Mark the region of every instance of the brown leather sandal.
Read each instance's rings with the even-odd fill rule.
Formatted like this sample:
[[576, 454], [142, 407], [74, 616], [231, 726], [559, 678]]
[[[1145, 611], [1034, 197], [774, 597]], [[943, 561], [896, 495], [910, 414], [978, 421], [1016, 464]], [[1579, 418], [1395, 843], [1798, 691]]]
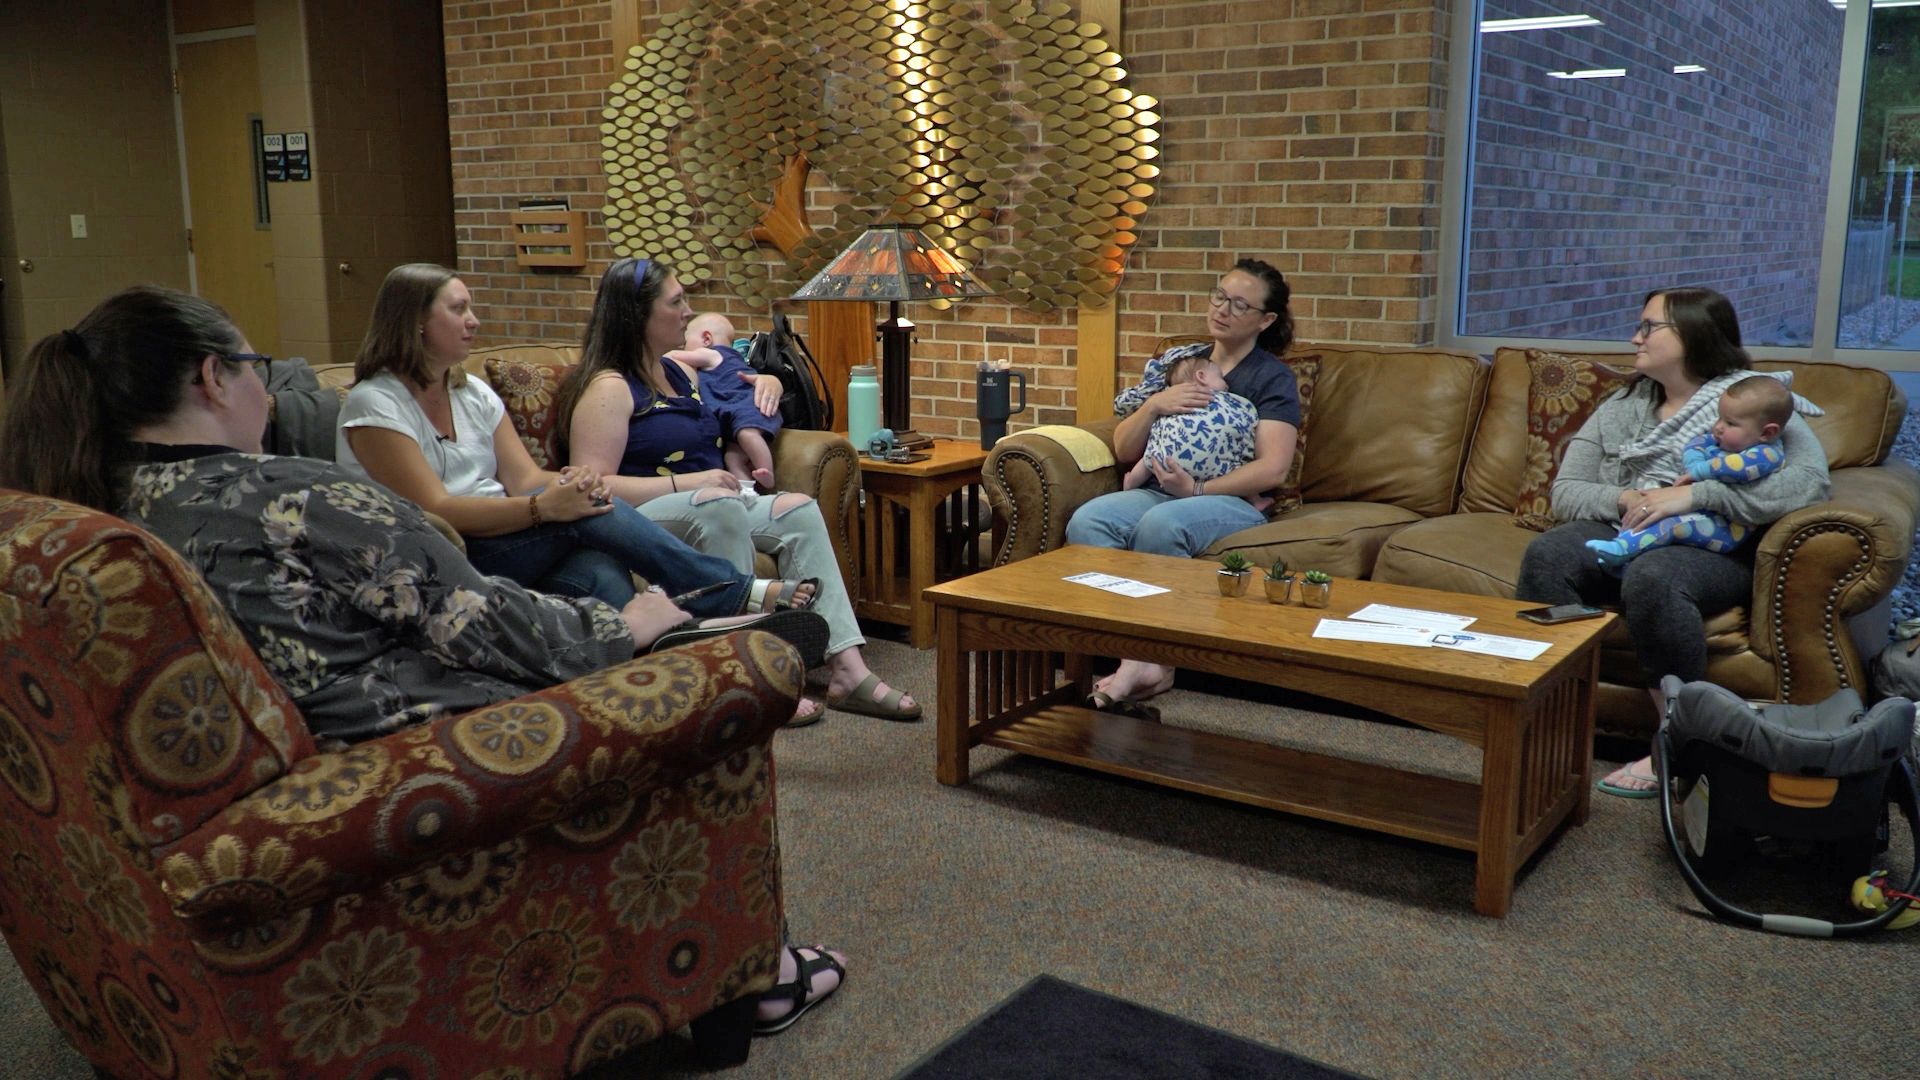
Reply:
[[923, 714], [919, 703], [909, 705], [902, 704], [908, 694], [896, 687], [889, 687], [885, 694], [877, 694], [875, 689], [883, 683], [877, 674], [871, 672], [850, 692], [836, 697], [828, 695], [827, 706], [837, 710], [883, 719], [902, 722], [918, 721]]

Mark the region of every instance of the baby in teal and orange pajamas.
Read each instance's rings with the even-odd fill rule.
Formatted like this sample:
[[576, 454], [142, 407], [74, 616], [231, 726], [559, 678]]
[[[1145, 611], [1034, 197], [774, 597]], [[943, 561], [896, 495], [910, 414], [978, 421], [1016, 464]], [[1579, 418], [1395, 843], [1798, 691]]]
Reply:
[[[1778, 380], [1760, 375], [1732, 384], [1718, 401], [1719, 418], [1711, 431], [1688, 442], [1681, 455], [1686, 474], [1674, 482], [1679, 485], [1710, 479], [1729, 484], [1749, 483], [1776, 471], [1785, 460], [1777, 439], [1794, 408], [1793, 396]], [[1587, 541], [1601, 566], [1618, 574], [1629, 560], [1646, 551], [1678, 542], [1718, 553], [1732, 552], [1750, 536], [1751, 527], [1710, 512], [1696, 511], [1659, 520], [1643, 528], [1622, 530], [1613, 541]]]

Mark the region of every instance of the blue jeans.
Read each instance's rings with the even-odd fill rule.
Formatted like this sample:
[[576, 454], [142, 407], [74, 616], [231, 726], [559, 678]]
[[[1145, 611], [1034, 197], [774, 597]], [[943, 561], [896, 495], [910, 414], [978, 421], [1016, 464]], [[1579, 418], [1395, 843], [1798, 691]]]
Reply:
[[728, 581], [730, 586], [680, 605], [691, 614], [702, 617], [733, 615], [743, 610], [753, 578], [736, 570], [728, 560], [697, 552], [639, 513], [632, 505], [616, 497], [611, 512], [568, 522], [549, 522], [505, 536], [467, 538], [469, 561], [483, 573], [502, 576], [534, 589], [546, 583], [557, 591], [588, 590], [574, 595], [589, 595], [622, 608], [635, 594], [628, 570], [675, 594], [715, 582]]
[[787, 494], [699, 498], [699, 491], [659, 496], [640, 505], [639, 512], [698, 550], [725, 556], [737, 570], [751, 571], [756, 551], [773, 556], [780, 576], [789, 579], [818, 578], [819, 584], [811, 610], [824, 616], [829, 628], [828, 656], [864, 643], [820, 507], [812, 498], [777, 516], [773, 510], [778, 500], [795, 498]]
[[1098, 496], [1075, 511], [1066, 526], [1065, 539], [1069, 543], [1188, 557], [1199, 555], [1224, 536], [1265, 523], [1267, 516], [1240, 497], [1228, 495], [1175, 497], [1157, 488], [1140, 488]]

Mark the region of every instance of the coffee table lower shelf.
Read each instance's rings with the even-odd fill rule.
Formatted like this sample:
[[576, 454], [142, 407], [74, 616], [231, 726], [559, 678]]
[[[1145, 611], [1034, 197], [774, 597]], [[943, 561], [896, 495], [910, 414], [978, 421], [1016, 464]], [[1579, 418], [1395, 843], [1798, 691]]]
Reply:
[[1481, 794], [1479, 784], [1251, 741], [1230, 736], [1099, 712], [1082, 706], [1054, 705], [1036, 710], [981, 737], [978, 743], [1201, 794], [1470, 851], [1477, 850]]

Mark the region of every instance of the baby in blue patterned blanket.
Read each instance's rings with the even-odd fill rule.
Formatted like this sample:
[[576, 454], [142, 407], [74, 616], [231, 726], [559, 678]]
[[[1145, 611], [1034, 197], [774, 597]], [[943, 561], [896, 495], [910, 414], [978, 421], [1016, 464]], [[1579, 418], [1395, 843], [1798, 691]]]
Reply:
[[[1719, 418], [1710, 432], [1690, 440], [1681, 453], [1686, 472], [1674, 481], [1677, 486], [1710, 479], [1729, 484], [1749, 483], [1778, 470], [1785, 460], [1778, 441], [1781, 431], [1795, 409], [1794, 395], [1782, 382], [1762, 374], [1736, 381], [1723, 392], [1718, 403]], [[1711, 512], [1695, 511], [1663, 519], [1639, 529], [1623, 529], [1613, 541], [1586, 541], [1601, 566], [1617, 575], [1628, 561], [1646, 551], [1678, 542], [1718, 553], [1732, 552], [1752, 534], [1752, 527]]]
[[[1256, 407], [1248, 399], [1228, 391], [1225, 378], [1207, 350], [1201, 349], [1169, 359], [1162, 377], [1166, 387], [1192, 381], [1215, 392], [1208, 406], [1194, 412], [1163, 416], [1153, 420], [1142, 457], [1123, 478], [1123, 491], [1141, 487], [1153, 478], [1150, 462], [1178, 465], [1199, 481], [1213, 480], [1254, 459], [1255, 451], [1254, 432], [1259, 419]], [[1151, 364], [1143, 379], [1143, 388], [1158, 375]]]

